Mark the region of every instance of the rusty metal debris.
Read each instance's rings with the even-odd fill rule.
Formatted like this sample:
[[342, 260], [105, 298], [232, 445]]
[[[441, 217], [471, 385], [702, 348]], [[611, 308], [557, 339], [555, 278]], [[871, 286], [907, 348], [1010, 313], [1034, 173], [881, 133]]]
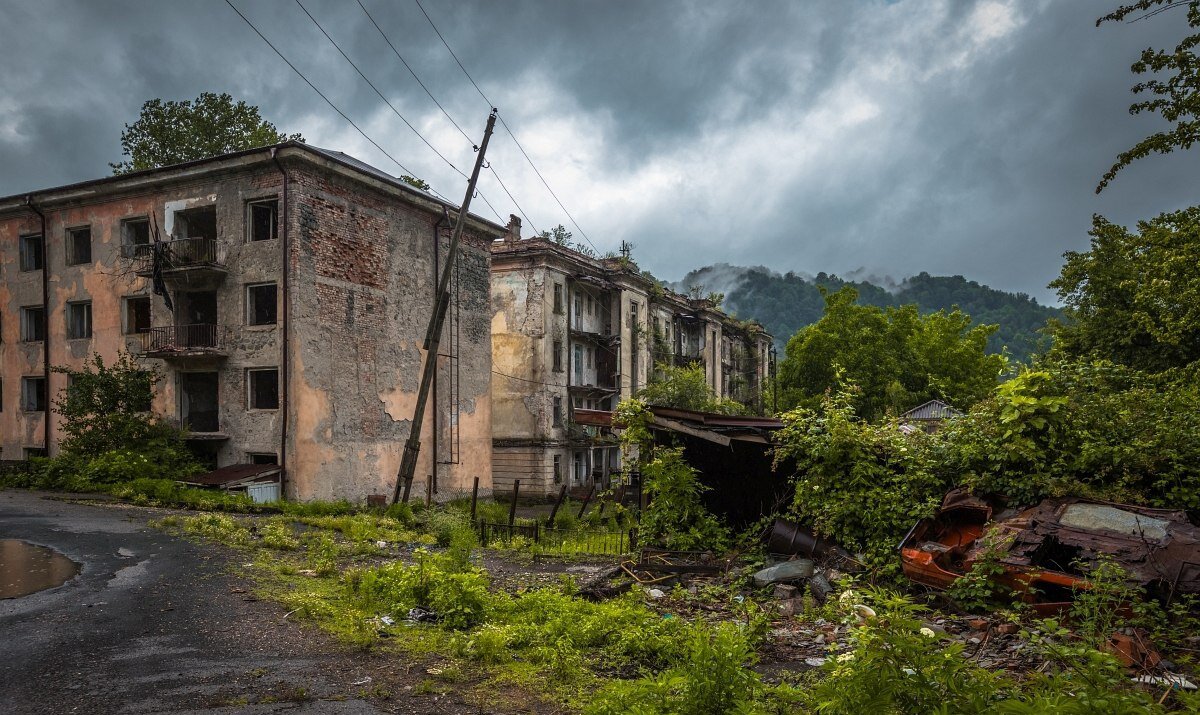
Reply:
[[1105, 554], [1127, 571], [1130, 581], [1167, 602], [1180, 593], [1200, 593], [1200, 528], [1192, 524], [1183, 510], [1157, 509], [1068, 497], [1052, 498], [1025, 509], [1005, 509], [999, 499], [978, 497], [960, 488], [947, 494], [936, 516], [918, 522], [901, 542], [900, 549], [904, 575], [916, 582], [943, 590], [968, 571], [985, 551], [992, 550], [1004, 572], [995, 578], [1043, 614], [1059, 613], [1068, 608], [1076, 591], [1089, 588], [1086, 573]]

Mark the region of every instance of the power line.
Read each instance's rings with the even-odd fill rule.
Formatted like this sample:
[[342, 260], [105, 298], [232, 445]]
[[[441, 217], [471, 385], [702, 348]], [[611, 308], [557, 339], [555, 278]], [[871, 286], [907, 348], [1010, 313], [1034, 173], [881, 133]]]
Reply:
[[[323, 93], [294, 65], [264, 36], [253, 23], [234, 6], [231, 0], [224, 0], [227, 4], [281, 59], [333, 109], [355, 129], [361, 135], [377, 149], [392, 161], [408, 175], [416, 175], [408, 169], [367, 134]], [[431, 192], [446, 201], [450, 201], [431, 188]]]
[[[506, 122], [502, 114], [499, 118], [502, 125], [542, 183], [574, 226], [593, 249], [599, 254], [599, 250], [579, 225], [547, 182]], [[441, 41], [462, 71], [480, 95], [488, 104], [489, 108], [495, 106], [471, 76], [439, 30], [436, 25], [419, 0], [414, 0]]]
[[[475, 146], [474, 142], [437, 99], [404, 58], [384, 31], [360, 0], [356, 0], [361, 9], [400, 62], [447, 119], [471, 145]], [[489, 161], [488, 167], [521, 215], [533, 230], [538, 231], [531, 220], [504, 183]]]
[[[393, 112], [424, 144], [457, 173], [464, 178], [469, 178], [430, 143], [394, 106], [346, 53], [307, 9], [300, 0], [294, 0], [304, 13], [358, 74]], [[501, 216], [480, 191], [476, 194], [488, 205], [499, 220], [504, 221]]]

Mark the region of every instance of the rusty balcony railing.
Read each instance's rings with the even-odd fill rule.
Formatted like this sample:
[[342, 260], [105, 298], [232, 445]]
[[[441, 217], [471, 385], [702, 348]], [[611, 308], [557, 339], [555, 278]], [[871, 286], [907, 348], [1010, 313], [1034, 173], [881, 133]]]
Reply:
[[164, 270], [174, 270], [201, 267], [223, 267], [224, 257], [215, 238], [193, 238], [175, 239], [157, 244], [143, 244], [125, 247], [137, 263], [137, 271], [143, 273], [152, 272], [157, 254]]
[[181, 325], [152, 327], [142, 335], [142, 353], [149, 355], [195, 354], [223, 354], [226, 348], [227, 332], [224, 326], [212, 324]]

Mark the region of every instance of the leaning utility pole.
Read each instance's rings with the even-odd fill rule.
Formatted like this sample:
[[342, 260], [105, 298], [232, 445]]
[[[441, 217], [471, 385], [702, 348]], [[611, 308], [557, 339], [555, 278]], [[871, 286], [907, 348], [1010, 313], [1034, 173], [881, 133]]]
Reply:
[[403, 500], [407, 502], [415, 472], [420, 449], [420, 438], [425, 410], [434, 374], [436, 369], [442, 331], [450, 300], [450, 282], [457, 257], [457, 248], [465, 223], [470, 204], [497, 116], [497, 109], [493, 108], [488, 120], [482, 142], [478, 149], [478, 155], [450, 240], [446, 262], [439, 280], [437, 298], [424, 341], [425, 357], [409, 436], [405, 446], [394, 490], [392, 503], [400, 502], [403, 485]]

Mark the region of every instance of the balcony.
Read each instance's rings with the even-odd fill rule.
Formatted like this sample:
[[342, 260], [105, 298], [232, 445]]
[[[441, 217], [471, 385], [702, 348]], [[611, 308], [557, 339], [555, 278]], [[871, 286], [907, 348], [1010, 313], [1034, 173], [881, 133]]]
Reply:
[[202, 237], [178, 239], [157, 243], [132, 245], [125, 247], [126, 256], [134, 261], [137, 275], [148, 277], [154, 275], [156, 256], [161, 263], [162, 277], [168, 281], [186, 281], [191, 285], [217, 285], [224, 279], [226, 272], [224, 252], [215, 238]]
[[141, 356], [164, 359], [209, 358], [222, 358], [227, 356], [228, 329], [224, 326], [209, 324], [180, 325], [152, 327], [142, 335]]

